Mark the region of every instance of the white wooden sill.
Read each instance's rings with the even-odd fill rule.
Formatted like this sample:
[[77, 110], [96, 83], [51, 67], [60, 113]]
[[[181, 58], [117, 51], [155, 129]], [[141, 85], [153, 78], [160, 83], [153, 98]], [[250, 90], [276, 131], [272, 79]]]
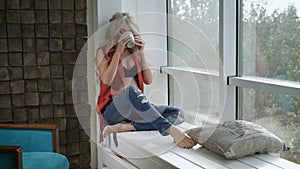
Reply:
[[[166, 168], [171, 169], [176, 168], [199, 169], [203, 168], [212, 169], [226, 169], [230, 168], [235, 169], [251, 169], [255, 168], [280, 169], [300, 169], [300, 165], [270, 154], [259, 154], [245, 157], [234, 160], [228, 160], [222, 156], [221, 156], [198, 145], [189, 150], [177, 147], [170, 136], [162, 136], [156, 131], [143, 131], [141, 132], [133, 132], [117, 133], [118, 146], [115, 145], [113, 141], [111, 141], [109, 146], [108, 140], [105, 140], [106, 143], [102, 143], [100, 147], [102, 151], [102, 162], [110, 168], [132, 168], [153, 169]], [[184, 123], [179, 126], [182, 130], [186, 130], [194, 126]]]

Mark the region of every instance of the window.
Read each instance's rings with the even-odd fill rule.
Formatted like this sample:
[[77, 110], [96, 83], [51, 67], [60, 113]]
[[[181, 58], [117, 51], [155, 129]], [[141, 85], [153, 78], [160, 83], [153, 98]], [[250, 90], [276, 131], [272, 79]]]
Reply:
[[218, 116], [218, 108], [215, 103], [220, 102], [219, 97], [220, 93], [219, 90], [219, 55], [219, 0], [169, 0], [168, 9], [170, 15], [168, 19], [168, 68], [162, 69], [167, 71], [169, 75], [169, 83], [170, 103], [183, 109], [186, 114], [186, 122], [196, 124], [201, 124], [201, 119], [206, 118], [206, 115]]
[[239, 89], [239, 118], [258, 123], [264, 126], [284, 140], [287, 145], [293, 149], [289, 153], [282, 154], [283, 158], [300, 163], [300, 135], [299, 131], [300, 121], [300, 97], [299, 92], [300, 72], [300, 22], [299, 18], [300, 14], [300, 2], [297, 0], [288, 0], [284, 2], [272, 0], [257, 1], [249, 0], [243, 0], [240, 5], [241, 7], [240, 19], [239, 46], [239, 74], [241, 77], [238, 82], [232, 81], [242, 88]]

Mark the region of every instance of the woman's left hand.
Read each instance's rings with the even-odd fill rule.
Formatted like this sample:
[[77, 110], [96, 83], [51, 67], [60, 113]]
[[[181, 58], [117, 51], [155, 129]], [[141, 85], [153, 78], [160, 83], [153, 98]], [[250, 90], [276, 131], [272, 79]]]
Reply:
[[145, 41], [140, 37], [142, 36], [137, 35], [135, 37], [134, 35], [135, 41], [135, 43], [137, 50], [143, 51], [145, 46]]

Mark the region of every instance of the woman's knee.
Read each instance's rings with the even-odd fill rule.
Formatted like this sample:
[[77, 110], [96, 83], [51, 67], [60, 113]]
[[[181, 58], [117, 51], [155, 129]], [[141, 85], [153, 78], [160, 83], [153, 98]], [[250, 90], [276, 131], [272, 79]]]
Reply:
[[131, 103], [137, 110], [142, 111], [148, 110], [151, 106], [148, 100], [144, 94], [142, 92], [137, 86], [131, 85], [132, 86], [128, 86], [127, 88], [129, 95], [129, 99]]

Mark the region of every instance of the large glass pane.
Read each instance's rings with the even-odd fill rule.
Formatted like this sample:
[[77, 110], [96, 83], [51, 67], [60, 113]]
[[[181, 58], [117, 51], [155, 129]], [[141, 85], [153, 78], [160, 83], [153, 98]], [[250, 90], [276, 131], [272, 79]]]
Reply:
[[[186, 66], [196, 68], [200, 68], [204, 69], [207, 65], [205, 64], [203, 60], [207, 60], [211, 64], [216, 65], [215, 69], [218, 69], [218, 63], [212, 62], [209, 61], [209, 52], [214, 52], [218, 51], [219, 45], [219, 0], [169, 0], [169, 14], [175, 17], [173, 18], [169, 18], [169, 38], [168, 44], [169, 51], [173, 53], [174, 57], [169, 58], [169, 64], [177, 66]], [[201, 52], [200, 54], [185, 41], [185, 36], [193, 43], [199, 43], [198, 48]], [[180, 31], [183, 37], [171, 36], [176, 35], [176, 31]], [[207, 45], [209, 45], [213, 51], [207, 50]], [[177, 21], [179, 20], [184, 21], [179, 25]], [[192, 30], [185, 25], [191, 25]]]
[[243, 94], [241, 112], [241, 119], [254, 122], [259, 124], [263, 126], [269, 130], [282, 139], [291, 150], [287, 152], [281, 154], [282, 157], [295, 162], [300, 163], [300, 118], [299, 114], [300, 106], [300, 97], [293, 97], [288, 95], [282, 94], [276, 94], [258, 91], [253, 89], [243, 88], [245, 89], [241, 89]]
[[247, 75], [264, 77], [295, 81], [300, 81], [300, 22], [299, 18], [300, 14], [300, 0], [287, 0], [283, 1], [277, 0], [244, 0], [242, 1], [241, 38], [240, 56], [241, 68], [241, 75]]
[[219, 107], [213, 107], [216, 106], [220, 106], [220, 94], [219, 92], [220, 88], [219, 81], [212, 81], [211, 78], [204, 78], [192, 72], [199, 70], [211, 73], [219, 73], [220, 68], [219, 61], [219, 0], [169, 0], [168, 36], [168, 65], [174, 67], [180, 67], [187, 70], [181, 73], [171, 75], [169, 83], [170, 103], [183, 109], [186, 113], [186, 121], [192, 123], [199, 125], [204, 117], [202, 116], [212, 115], [216, 117], [219, 115]]

